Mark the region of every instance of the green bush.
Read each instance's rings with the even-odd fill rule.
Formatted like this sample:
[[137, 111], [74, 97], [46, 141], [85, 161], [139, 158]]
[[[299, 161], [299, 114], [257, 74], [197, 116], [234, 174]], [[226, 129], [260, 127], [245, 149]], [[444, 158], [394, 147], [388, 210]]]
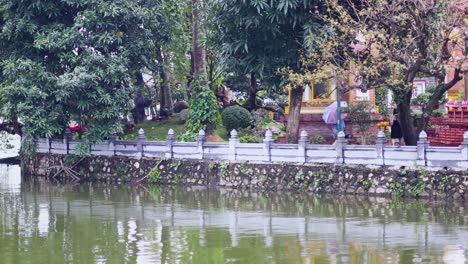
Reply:
[[190, 101], [188, 114], [186, 126], [186, 130], [183, 134], [178, 137], [179, 140], [186, 141], [195, 141], [200, 130], [206, 130], [209, 123], [215, 129], [218, 125], [220, 120], [216, 97], [213, 91], [210, 90], [207, 83], [199, 80], [197, 80], [192, 82], [192, 87], [193, 95]]
[[371, 106], [366, 102], [359, 102], [349, 106], [348, 113], [348, 118], [352, 123], [356, 129], [359, 135], [358, 142], [363, 145], [366, 145], [367, 143], [373, 135], [368, 132], [372, 124]]
[[386, 88], [375, 89], [375, 97], [376, 95], [375, 102], [376, 104], [379, 108], [379, 113], [384, 116], [387, 117], [389, 114], [387, 104], [387, 100], [386, 100], [388, 93], [388, 88], [384, 87]]
[[267, 110], [263, 109], [257, 109], [251, 113], [252, 117], [252, 123], [258, 128], [262, 128], [268, 125], [271, 121], [269, 118], [269, 114]]
[[223, 110], [222, 115], [222, 122], [224, 127], [229, 131], [230, 131], [234, 129], [238, 130], [242, 128], [245, 128], [251, 125], [251, 122], [252, 118], [250, 112], [244, 108], [243, 108], [239, 106], [232, 106]]
[[445, 112], [443, 110], [439, 109], [436, 109], [432, 111], [432, 117], [441, 118], [445, 117]]
[[325, 138], [323, 136], [319, 135], [316, 135], [312, 137], [310, 141], [311, 144], [324, 144], [325, 142]]
[[240, 136], [239, 139], [240, 143], [260, 143], [262, 142], [262, 138], [258, 136], [252, 135], [242, 135], [244, 136]]

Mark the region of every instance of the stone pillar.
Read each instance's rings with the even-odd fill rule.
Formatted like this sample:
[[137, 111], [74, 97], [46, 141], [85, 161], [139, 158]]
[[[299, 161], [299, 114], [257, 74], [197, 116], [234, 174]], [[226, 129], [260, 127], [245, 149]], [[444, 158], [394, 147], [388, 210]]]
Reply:
[[347, 140], [345, 137], [345, 133], [342, 131], [340, 131], [337, 136], [336, 144], [335, 145], [337, 154], [336, 159], [336, 163], [341, 164], [345, 163], [344, 151], [347, 144]]
[[304, 130], [303, 130], [300, 135], [300, 137], [298, 143], [298, 162], [306, 162], [306, 149], [309, 142], [309, 140], [308, 133]]
[[168, 159], [172, 159], [173, 157], [173, 144], [176, 140], [176, 138], [174, 130], [172, 128], [168, 130], [168, 132], [166, 140], [166, 150], [165, 157]]
[[146, 141], [145, 133], [143, 128], [140, 128], [138, 132], [137, 140], [136, 144], [137, 148], [137, 157], [142, 157], [143, 155], [144, 150], [143, 146]]
[[271, 161], [271, 147], [273, 140], [272, 134], [271, 130], [268, 129], [265, 134], [264, 143], [264, 150], [265, 160], [267, 161]]
[[239, 144], [238, 132], [234, 129], [233, 129], [230, 134], [229, 143], [229, 160], [236, 160], [236, 149], [238, 142]]
[[387, 137], [386, 139], [385, 134], [383, 131], [379, 131], [377, 136], [376, 143], [376, 155], [377, 153], [376, 163], [379, 165], [385, 165], [384, 154], [384, 149], [387, 142]]
[[419, 139], [417, 143], [417, 161], [416, 163], [417, 165], [426, 166], [427, 164], [426, 149], [428, 148], [429, 144], [427, 137], [427, 135], [425, 131], [421, 131], [419, 135]]
[[47, 152], [49, 155], [51, 152], [51, 141], [50, 137], [47, 136], [46, 138]]
[[107, 155], [110, 156], [114, 156], [115, 154], [115, 144], [117, 140], [117, 134], [114, 132], [110, 137], [108, 141], [108, 151]]
[[460, 146], [462, 154], [462, 156], [463, 160], [468, 161], [468, 131], [465, 131], [463, 137], [463, 141], [461, 145]]
[[71, 130], [68, 128], [66, 128], [64, 135], [63, 142], [65, 150], [65, 154], [69, 154], [70, 150], [69, 152], [69, 142], [72, 136]]
[[203, 146], [206, 140], [206, 135], [204, 130], [200, 130], [199, 133], [197, 140], [197, 147], [199, 155], [199, 159], [203, 159]]

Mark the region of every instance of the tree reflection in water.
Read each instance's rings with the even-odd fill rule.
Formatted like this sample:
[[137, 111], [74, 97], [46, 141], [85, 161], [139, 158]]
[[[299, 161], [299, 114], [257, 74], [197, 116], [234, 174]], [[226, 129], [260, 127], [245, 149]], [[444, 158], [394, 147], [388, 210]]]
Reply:
[[448, 204], [432, 204], [422, 201], [391, 200], [379, 198], [324, 196], [320, 197], [306, 194], [280, 193], [266, 193], [193, 187], [153, 187], [94, 184], [64, 185], [48, 182], [43, 179], [18, 181], [19, 170], [14, 167], [0, 167], [0, 257], [3, 263], [103, 263], [295, 263], [452, 263], [465, 263], [467, 251], [461, 245], [468, 245], [468, 235], [466, 205]]

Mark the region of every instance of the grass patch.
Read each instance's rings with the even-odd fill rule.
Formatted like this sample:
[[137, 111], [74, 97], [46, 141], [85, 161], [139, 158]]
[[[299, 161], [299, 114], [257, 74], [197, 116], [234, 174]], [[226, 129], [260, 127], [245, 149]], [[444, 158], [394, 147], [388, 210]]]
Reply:
[[[176, 135], [180, 135], [183, 133], [184, 125], [180, 123], [178, 116], [173, 116], [163, 121], [145, 121], [137, 125], [131, 132], [127, 134], [122, 137], [123, 140], [136, 140], [139, 128], [143, 128], [145, 132], [146, 139], [152, 141], [166, 141], [168, 131], [171, 127], [173, 129]], [[210, 137], [208, 141], [228, 141], [229, 136], [225, 128], [221, 126], [215, 130], [215, 136]]]
[[215, 132], [215, 136], [216, 134], [221, 140], [222, 141], [229, 141], [229, 134], [227, 130], [222, 126], [221, 125], [217, 127], [214, 132]]
[[143, 128], [144, 129], [147, 140], [156, 141], [162, 141], [166, 140], [167, 134], [169, 129], [172, 128], [177, 136], [182, 133], [184, 125], [180, 123], [178, 116], [174, 116], [162, 121], [149, 121], [145, 120], [145, 121], [137, 125], [130, 133], [123, 136], [123, 140], [136, 140], [139, 128]]

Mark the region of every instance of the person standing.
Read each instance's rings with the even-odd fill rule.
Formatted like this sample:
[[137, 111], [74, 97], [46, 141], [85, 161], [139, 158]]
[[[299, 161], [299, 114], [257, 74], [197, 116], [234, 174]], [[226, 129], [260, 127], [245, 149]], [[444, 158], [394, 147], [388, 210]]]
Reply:
[[400, 146], [401, 144], [402, 134], [401, 127], [398, 120], [398, 110], [395, 108], [394, 107], [393, 114], [393, 115], [391, 127], [391, 137], [392, 145], [396, 145]]

